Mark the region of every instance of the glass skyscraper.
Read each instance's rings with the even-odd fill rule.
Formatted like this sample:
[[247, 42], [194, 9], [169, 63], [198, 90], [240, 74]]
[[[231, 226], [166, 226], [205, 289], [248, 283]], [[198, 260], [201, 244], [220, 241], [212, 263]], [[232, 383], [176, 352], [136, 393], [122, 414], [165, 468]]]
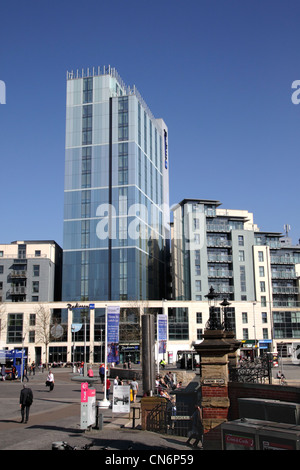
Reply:
[[162, 119], [155, 119], [135, 87], [130, 88], [126, 86], [114, 68], [108, 67], [91, 69], [67, 73], [65, 176], [63, 266], [63, 300], [159, 300], [167, 297], [167, 264], [169, 249], [169, 192], [168, 169], [168, 129]]

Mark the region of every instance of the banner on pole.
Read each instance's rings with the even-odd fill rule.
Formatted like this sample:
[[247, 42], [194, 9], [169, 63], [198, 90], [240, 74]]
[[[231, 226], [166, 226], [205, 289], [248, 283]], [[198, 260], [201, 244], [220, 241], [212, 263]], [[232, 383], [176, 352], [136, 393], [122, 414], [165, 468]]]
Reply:
[[166, 353], [167, 335], [167, 315], [165, 314], [159, 314], [157, 317], [157, 336], [159, 348], [159, 353]]
[[120, 307], [110, 306], [107, 309], [107, 362], [110, 363], [115, 362], [119, 362], [119, 331], [120, 311]]

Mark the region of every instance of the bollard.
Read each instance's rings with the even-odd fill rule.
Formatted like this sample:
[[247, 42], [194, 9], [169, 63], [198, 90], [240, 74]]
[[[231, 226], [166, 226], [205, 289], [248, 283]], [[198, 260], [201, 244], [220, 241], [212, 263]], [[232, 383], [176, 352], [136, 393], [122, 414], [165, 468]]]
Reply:
[[99, 401], [98, 403], [96, 415], [96, 429], [101, 430], [103, 429], [103, 415], [101, 412], [100, 414], [101, 406]]

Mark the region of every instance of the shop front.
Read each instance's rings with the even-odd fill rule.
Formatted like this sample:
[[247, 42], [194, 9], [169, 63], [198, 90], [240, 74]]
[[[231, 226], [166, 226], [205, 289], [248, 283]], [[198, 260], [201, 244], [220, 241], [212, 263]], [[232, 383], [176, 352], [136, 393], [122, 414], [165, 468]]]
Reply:
[[121, 364], [130, 362], [134, 364], [140, 363], [140, 345], [124, 345], [120, 344], [119, 348], [120, 358], [120, 362]]

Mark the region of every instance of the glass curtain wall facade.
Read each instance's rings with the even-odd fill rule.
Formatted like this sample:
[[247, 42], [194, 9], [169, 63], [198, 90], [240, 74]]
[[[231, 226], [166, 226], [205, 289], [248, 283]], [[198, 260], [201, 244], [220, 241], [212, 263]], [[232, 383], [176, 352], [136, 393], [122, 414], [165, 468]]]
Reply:
[[107, 67], [89, 72], [68, 72], [67, 77], [64, 224], [63, 291], [63, 300], [123, 300], [160, 299], [165, 297], [166, 261], [169, 250], [169, 225], [167, 128], [162, 119], [155, 119], [135, 87], [129, 90], [113, 68]]

